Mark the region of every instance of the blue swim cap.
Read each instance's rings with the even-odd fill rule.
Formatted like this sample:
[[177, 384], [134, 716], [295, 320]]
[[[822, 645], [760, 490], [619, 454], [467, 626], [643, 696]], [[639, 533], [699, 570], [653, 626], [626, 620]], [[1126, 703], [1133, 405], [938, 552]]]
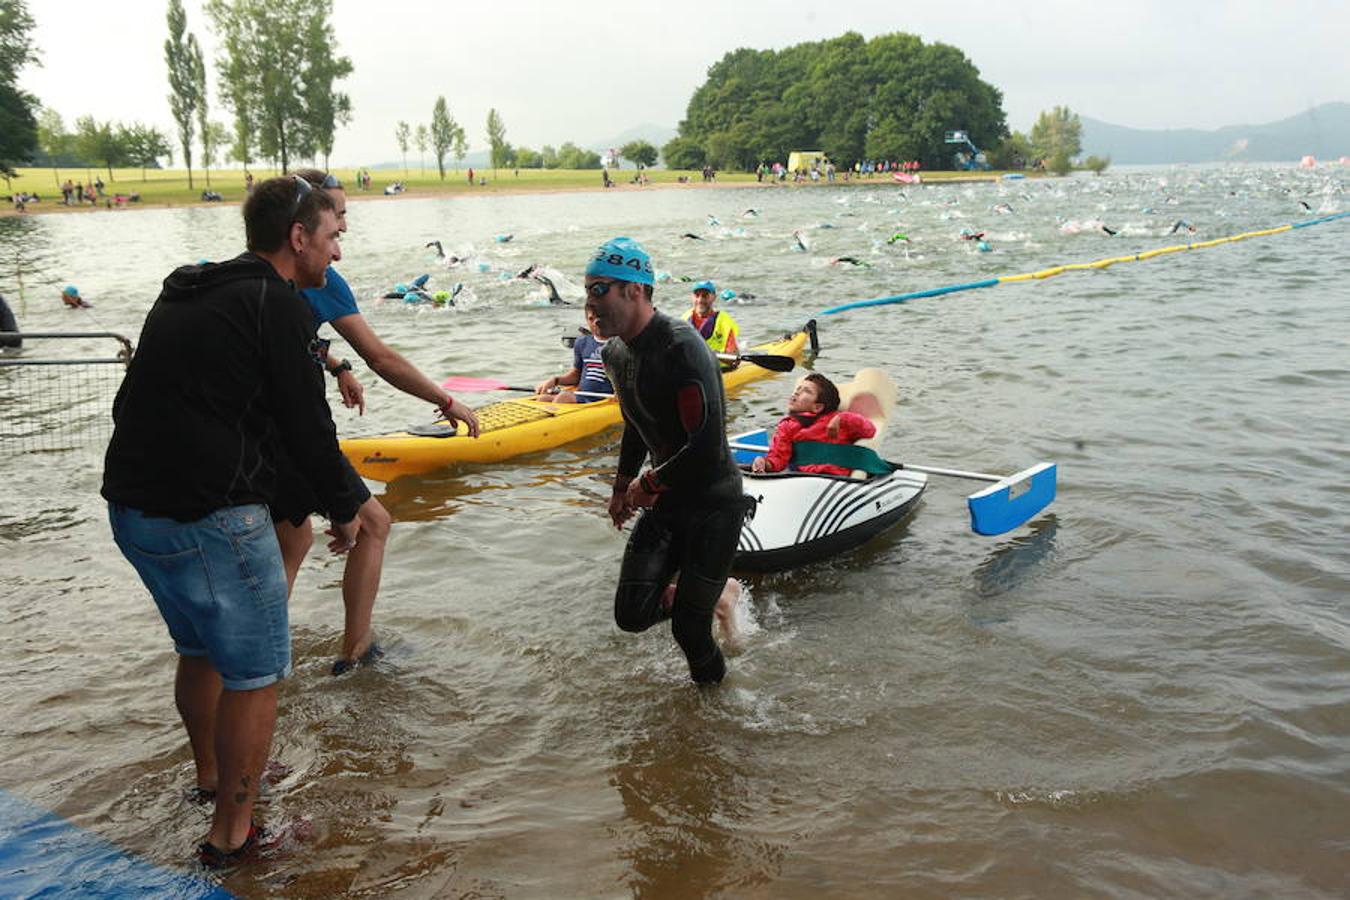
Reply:
[[701, 290], [705, 290], [716, 295], [716, 288], [714, 282], [710, 280], [703, 280], [693, 285], [690, 291], [697, 292]]
[[405, 303], [420, 303], [425, 297], [420, 293], [411, 291], [404, 294], [403, 299]]
[[730, 289], [724, 289], [721, 294], [721, 299], [725, 300], [729, 300], [733, 299], [737, 296], [736, 292]]
[[431, 278], [430, 274], [422, 274], [412, 281], [410, 285], [414, 288], [421, 288]]
[[601, 245], [596, 251], [584, 270], [587, 276], [601, 276], [623, 281], [654, 286], [654, 275], [649, 256], [639, 243], [628, 237], [616, 237]]
[[67, 296], [72, 296], [70, 297], [78, 296], [78, 289], [73, 285], [68, 285], [63, 288], [62, 293]]
[[405, 293], [409, 291], [409, 286], [403, 283], [399, 283], [394, 286], [394, 292], [401, 293]]

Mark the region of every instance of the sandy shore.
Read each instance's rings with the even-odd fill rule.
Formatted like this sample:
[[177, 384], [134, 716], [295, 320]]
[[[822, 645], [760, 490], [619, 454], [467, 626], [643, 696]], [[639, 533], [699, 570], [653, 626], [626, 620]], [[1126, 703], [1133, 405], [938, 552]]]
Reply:
[[[771, 190], [806, 190], [829, 186], [906, 189], [937, 184], [944, 184], [999, 181], [999, 176], [952, 173], [950, 178], [939, 172], [921, 184], [903, 184], [882, 178], [809, 182], [761, 182], [746, 180], [680, 183], [676, 182], [657, 182], [644, 185], [616, 182], [610, 189], [598, 185], [572, 185], [549, 187], [514, 185], [507, 181], [481, 186], [447, 186], [445, 190], [410, 189], [395, 195], [349, 189], [348, 201], [369, 201], [392, 202], [410, 198], [453, 197], [457, 199], [517, 195], [613, 192], [636, 193], [670, 190], [748, 189]], [[194, 207], [239, 206], [242, 201], [231, 200], [211, 202], [203, 201], [132, 203], [120, 207], [92, 206], [66, 206], [58, 202], [45, 200], [22, 211], [10, 207], [0, 210], [0, 217], [127, 211]]]

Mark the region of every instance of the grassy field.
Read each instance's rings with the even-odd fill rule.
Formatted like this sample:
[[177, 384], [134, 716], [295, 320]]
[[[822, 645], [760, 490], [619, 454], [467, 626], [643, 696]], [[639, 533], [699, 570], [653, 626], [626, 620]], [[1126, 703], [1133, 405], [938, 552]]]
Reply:
[[[60, 183], [68, 178], [74, 183], [92, 184], [96, 178], [103, 178], [105, 195], [98, 205], [102, 206], [116, 195], [138, 194], [140, 206], [174, 206], [201, 203], [201, 192], [207, 189], [208, 173], [194, 169], [192, 188], [188, 186], [187, 172], [182, 169], [112, 169], [111, 176], [107, 169], [79, 168], [20, 168], [8, 191], [37, 193], [43, 200], [27, 207], [29, 212], [66, 211], [61, 202]], [[423, 170], [414, 159], [405, 172], [401, 169], [372, 170], [370, 195], [381, 195], [385, 186], [401, 180], [410, 195], [506, 193], [601, 189], [601, 170], [525, 169], [475, 170], [475, 178], [487, 178], [487, 185], [469, 185], [466, 170], [447, 170], [443, 182], [433, 165]], [[225, 203], [241, 203], [245, 193], [243, 171], [236, 168], [210, 171], [209, 188], [220, 193]], [[682, 176], [697, 186], [703, 183], [698, 172], [667, 170], [647, 170], [651, 185], [675, 184]], [[924, 181], [963, 180], [997, 178], [1000, 173], [942, 172], [923, 172]], [[348, 189], [349, 196], [357, 197], [365, 193], [356, 186], [356, 168], [339, 168], [332, 170]], [[753, 173], [718, 173], [716, 185], [747, 185], [756, 183]], [[619, 188], [633, 189], [634, 169], [611, 170], [610, 176]], [[888, 176], [881, 174], [851, 182], [838, 181], [834, 184], [880, 185], [893, 183]], [[274, 169], [256, 167], [250, 170], [259, 181], [280, 174]]]

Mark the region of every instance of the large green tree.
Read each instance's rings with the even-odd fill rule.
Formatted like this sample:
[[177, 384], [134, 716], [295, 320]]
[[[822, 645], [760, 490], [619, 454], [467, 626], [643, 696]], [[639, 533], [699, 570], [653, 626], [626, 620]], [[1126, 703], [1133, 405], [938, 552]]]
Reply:
[[451, 116], [444, 96], [439, 96], [434, 104], [430, 127], [430, 141], [435, 156], [441, 181], [445, 180], [445, 159], [454, 147], [457, 132], [462, 130]]
[[292, 159], [323, 155], [327, 164], [337, 126], [350, 119], [350, 99], [334, 88], [335, 82], [351, 73], [351, 61], [339, 54], [330, 23], [333, 0], [207, 0], [206, 8], [220, 40], [221, 51], [217, 63], [224, 95], [235, 116], [235, 156], [246, 163], [253, 154], [277, 161], [283, 171], [288, 171]]
[[423, 123], [418, 123], [414, 132], [413, 141], [419, 152], [419, 164], [422, 175], [425, 175], [425, 153], [430, 145], [430, 133], [427, 125]]
[[396, 141], [399, 147], [403, 157], [403, 164], [405, 179], [408, 175], [407, 166], [407, 152], [410, 146], [412, 137], [412, 130], [410, 125], [405, 121], [400, 120], [396, 125], [395, 132]]
[[180, 0], [168, 0], [167, 19], [169, 34], [164, 43], [164, 53], [170, 89], [169, 100], [171, 113], [177, 127], [179, 141], [188, 175], [189, 189], [194, 188], [192, 171], [194, 131], [197, 126], [197, 116], [204, 92], [204, 77], [199, 79], [198, 72], [204, 73], [203, 59], [195, 34], [187, 32], [186, 15]]
[[1053, 109], [1041, 112], [1029, 135], [1031, 145], [1035, 153], [1043, 159], [1053, 159], [1061, 156], [1066, 161], [1078, 155], [1081, 151], [1081, 135], [1082, 127], [1079, 117], [1066, 106], [1055, 106]]
[[114, 166], [122, 166], [130, 161], [127, 143], [127, 131], [125, 127], [112, 121], [100, 122], [89, 116], [84, 116], [77, 119], [74, 141], [76, 152], [87, 161], [100, 163], [106, 167], [110, 182], [115, 180], [112, 170]]
[[129, 163], [142, 168], [143, 181], [147, 181], [146, 170], [150, 165], [158, 166], [158, 159], [162, 157], [171, 157], [172, 149], [167, 136], [157, 129], [140, 123], [134, 123], [119, 129], [118, 139], [122, 145], [125, 160]]
[[644, 140], [636, 140], [624, 144], [619, 150], [621, 157], [627, 159], [640, 167], [650, 167], [656, 163], [658, 158], [658, 152], [655, 146]]
[[314, 4], [323, 7], [324, 14], [308, 19], [304, 37], [305, 63], [302, 79], [308, 105], [307, 126], [310, 138], [309, 149], [323, 155], [324, 170], [328, 169], [338, 126], [348, 124], [352, 117], [352, 107], [349, 95], [336, 89], [335, 84], [352, 73], [353, 65], [349, 57], [338, 55], [336, 36], [331, 26], [331, 0], [323, 0]]
[[0, 0], [0, 177], [5, 178], [7, 185], [15, 175], [14, 168], [31, 160], [38, 147], [37, 99], [17, 87], [19, 73], [27, 64], [37, 62], [37, 53], [32, 43], [34, 23], [23, 0]]
[[494, 107], [488, 113], [486, 124], [486, 129], [490, 147], [490, 158], [494, 171], [494, 180], [496, 176], [498, 166], [508, 165], [511, 157], [511, 149], [509, 144], [505, 139], [505, 127], [501, 117]]
[[996, 145], [1007, 132], [1000, 91], [980, 79], [978, 71], [959, 49], [942, 43], [925, 44], [918, 36], [900, 33], [882, 35], [870, 40], [851, 32], [832, 39], [795, 45], [778, 51], [741, 48], [727, 54], [709, 69], [708, 77], [691, 98], [678, 137], [665, 146], [666, 165], [693, 169], [706, 162], [720, 168], [752, 168], [763, 160], [785, 160], [793, 150], [819, 150], [844, 166], [860, 159], [917, 159], [930, 169], [948, 165], [951, 153], [943, 141], [946, 130], [965, 129], [978, 145]]

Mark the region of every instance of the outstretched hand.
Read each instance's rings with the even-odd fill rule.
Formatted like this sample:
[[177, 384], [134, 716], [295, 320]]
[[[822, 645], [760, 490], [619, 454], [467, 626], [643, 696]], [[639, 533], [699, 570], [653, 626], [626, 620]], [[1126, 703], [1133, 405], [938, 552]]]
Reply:
[[337, 377], [337, 385], [344, 405], [348, 408], [358, 408], [358, 415], [364, 415], [364, 389], [351, 370], [347, 370], [339, 373]]
[[447, 404], [440, 406], [439, 411], [449, 424], [453, 426], [461, 421], [465, 423], [470, 437], [478, 437], [480, 433], [480, 427], [478, 419], [474, 411], [458, 400], [452, 400]]

